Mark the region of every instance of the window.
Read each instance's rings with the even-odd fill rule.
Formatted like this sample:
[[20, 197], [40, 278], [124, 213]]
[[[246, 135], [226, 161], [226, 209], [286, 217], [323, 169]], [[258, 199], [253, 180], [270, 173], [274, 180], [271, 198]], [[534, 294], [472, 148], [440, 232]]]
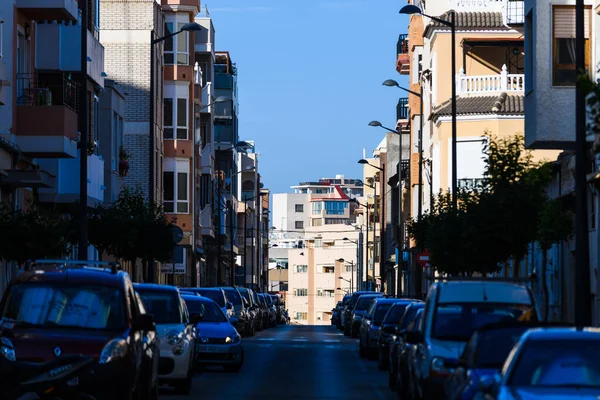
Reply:
[[323, 297], [323, 289], [318, 288], [317, 291], [317, 296], [319, 297]]
[[4, 22], [0, 17], [0, 58], [2, 58], [3, 54], [3, 30]]
[[321, 214], [323, 207], [323, 202], [313, 202], [312, 205], [312, 214], [315, 215]]
[[308, 271], [308, 266], [306, 265], [296, 265], [296, 273], [307, 273]]
[[305, 297], [308, 296], [308, 289], [306, 288], [297, 288], [299, 289], [295, 289], [294, 294], [295, 292], [295, 296], [301, 297]]
[[[576, 46], [575, 42], [576, 20], [575, 6], [553, 6], [553, 85], [558, 86], [575, 86], [577, 74], [576, 67]], [[586, 72], [590, 72], [590, 33], [591, 29], [590, 24], [590, 18], [591, 10], [588, 6], [585, 11], [585, 64]]]
[[321, 218], [314, 218], [312, 219], [311, 220], [311, 226], [315, 227], [316, 226], [322, 226], [323, 224], [323, 222]]
[[[179, 65], [189, 65], [189, 52], [188, 47], [189, 32], [182, 32], [164, 41], [164, 63], [168, 65], [178, 64]], [[180, 30], [185, 24], [185, 22], [167, 22], [165, 25], [165, 36]]]
[[354, 265], [352, 264], [348, 265], [347, 263], [345, 266], [345, 272], [353, 272], [354, 270]]
[[[188, 134], [187, 123], [188, 103], [187, 99], [183, 98], [171, 99], [173, 98], [164, 98], [164, 139], [179, 139], [185, 140], [188, 139]], [[173, 135], [175, 129], [177, 133], [176, 138]]]
[[314, 246], [315, 248], [319, 248], [323, 247], [323, 243], [322, 239], [315, 239]]
[[118, 114], [115, 112], [113, 112], [113, 117], [111, 152], [111, 170], [116, 171], [118, 166], [119, 156], [119, 152], [118, 133]]
[[295, 221], [295, 229], [302, 229], [304, 228], [303, 221]]
[[295, 207], [295, 212], [299, 213], [303, 213], [304, 211], [303, 204], [296, 204]]
[[323, 269], [323, 273], [334, 273], [335, 271], [335, 270], [334, 266], [323, 266], [322, 271]]
[[296, 316], [295, 319], [298, 320], [307, 320], [307, 316], [308, 316], [307, 312], [296, 312]]
[[163, 176], [164, 198], [164, 212], [169, 213], [189, 213], [189, 160], [180, 160], [170, 159], [165, 161]]
[[324, 290], [324, 297], [334, 297], [335, 293], [334, 295], [334, 290], [332, 289], [328, 289]]
[[326, 214], [333, 215], [342, 215], [344, 214], [348, 204], [347, 202], [333, 201], [327, 201], [326, 200], [325, 205]]

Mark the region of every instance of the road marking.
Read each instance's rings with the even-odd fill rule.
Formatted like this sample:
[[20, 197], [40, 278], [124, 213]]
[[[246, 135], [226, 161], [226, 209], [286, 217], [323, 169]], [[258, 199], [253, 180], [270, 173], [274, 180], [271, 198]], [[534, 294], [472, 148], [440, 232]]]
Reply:
[[335, 340], [327, 339], [325, 340], [324, 341], [324, 342], [329, 343], [340, 343], [340, 340]]
[[276, 339], [274, 338], [260, 338], [257, 340], [264, 341], [273, 341]]
[[297, 342], [307, 342], [308, 340], [309, 339], [299, 338], [293, 338], [292, 341]]

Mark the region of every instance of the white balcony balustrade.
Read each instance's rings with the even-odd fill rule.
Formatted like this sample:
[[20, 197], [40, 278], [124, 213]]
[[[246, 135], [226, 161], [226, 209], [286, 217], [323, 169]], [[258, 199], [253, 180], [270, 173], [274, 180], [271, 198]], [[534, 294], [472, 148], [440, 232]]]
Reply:
[[467, 76], [462, 68], [456, 77], [457, 91], [457, 95], [479, 95], [494, 94], [503, 92], [512, 93], [516, 93], [523, 92], [524, 88], [525, 78], [525, 74], [509, 74], [506, 65], [503, 65], [500, 74], [488, 75]]

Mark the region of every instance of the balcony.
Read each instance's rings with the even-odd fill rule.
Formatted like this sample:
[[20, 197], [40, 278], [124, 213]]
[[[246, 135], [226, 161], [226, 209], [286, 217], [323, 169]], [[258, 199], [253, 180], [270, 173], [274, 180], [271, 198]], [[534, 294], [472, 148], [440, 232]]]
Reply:
[[196, 17], [196, 22], [201, 25], [204, 29], [195, 32], [194, 49], [196, 53], [214, 53], [215, 31], [210, 18], [206, 17]]
[[397, 53], [396, 70], [402, 75], [408, 75], [410, 72], [409, 46], [408, 38], [408, 34], [400, 34], [397, 44]]
[[78, 117], [76, 110], [78, 97], [79, 85], [62, 74], [49, 74], [42, 76], [35, 74], [18, 74], [17, 79], [17, 120], [18, 144], [23, 151], [32, 157], [47, 158], [76, 157], [77, 153]]
[[462, 68], [456, 78], [457, 88], [457, 95], [482, 95], [500, 93], [498, 92], [516, 93], [523, 92], [524, 88], [525, 74], [508, 74], [506, 65], [504, 65], [500, 74], [473, 76], [467, 76]]
[[524, 12], [524, 0], [505, 0], [504, 11], [504, 20], [507, 26], [523, 25], [525, 17]]
[[78, 12], [78, 5], [77, 0], [16, 0], [16, 8], [26, 16], [29, 20], [45, 20], [68, 21], [73, 21], [77, 20]]
[[3, 186], [7, 186], [15, 188], [50, 188], [54, 187], [56, 177], [43, 170], [24, 170], [10, 169], [8, 170], [4, 170], [5, 175], [0, 177], [0, 184]]
[[409, 114], [408, 103], [408, 99], [407, 97], [405, 98], [399, 98], [396, 111], [397, 113], [397, 121], [407, 121], [408, 119]]
[[208, 174], [212, 176], [214, 173], [214, 162], [215, 156], [213, 148], [213, 144], [206, 144], [204, 148], [202, 148], [201, 153], [201, 174]]
[[199, 214], [199, 219], [200, 231], [201, 235], [214, 238], [215, 236], [215, 230], [213, 224], [213, 209], [211, 205], [207, 205], [203, 208], [202, 208]]
[[[35, 67], [39, 70], [49, 71], [80, 72], [81, 68], [80, 50], [81, 48], [81, 24], [73, 25], [62, 23], [41, 22], [37, 24], [36, 33], [36, 50]], [[87, 70], [88, 76], [96, 83], [103, 88], [105, 79], [102, 75], [104, 71], [104, 48], [93, 34], [88, 31], [87, 36], [88, 57]]]
[[[52, 203], [73, 203], [79, 198], [79, 155], [77, 158], [69, 159], [57, 159], [53, 160], [47, 159], [39, 160], [39, 165], [51, 174], [55, 176], [55, 187], [48, 189], [40, 189], [39, 193], [40, 201]], [[88, 178], [87, 183], [88, 197], [87, 202], [89, 207], [95, 207], [104, 201], [104, 161], [102, 157], [96, 154], [92, 154], [87, 157]]]

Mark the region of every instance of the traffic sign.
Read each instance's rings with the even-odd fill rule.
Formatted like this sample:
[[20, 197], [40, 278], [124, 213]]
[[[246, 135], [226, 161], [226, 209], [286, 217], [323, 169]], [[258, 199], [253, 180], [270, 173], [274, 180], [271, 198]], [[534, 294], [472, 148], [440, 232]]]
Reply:
[[417, 259], [417, 263], [423, 268], [431, 267], [430, 266], [430, 261], [429, 263], [430, 258], [430, 254], [428, 250], [425, 250], [418, 254]]
[[182, 229], [178, 226], [173, 224], [171, 230], [172, 228], [173, 241], [176, 243], [178, 243], [182, 241], [184, 235]]

